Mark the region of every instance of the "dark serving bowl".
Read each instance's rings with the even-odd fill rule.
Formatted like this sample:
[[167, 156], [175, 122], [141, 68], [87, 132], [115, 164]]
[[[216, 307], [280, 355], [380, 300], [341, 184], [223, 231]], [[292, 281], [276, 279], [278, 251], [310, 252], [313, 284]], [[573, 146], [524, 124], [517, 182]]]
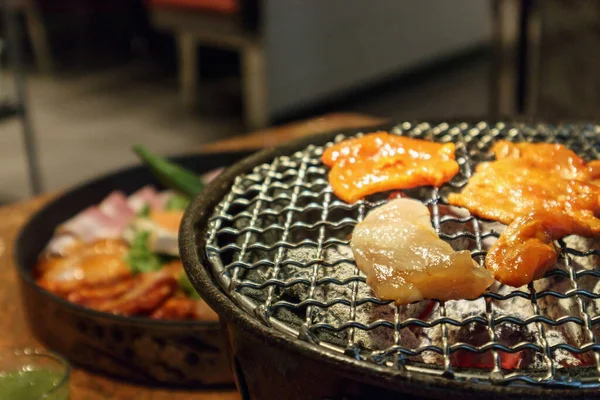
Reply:
[[[128, 194], [148, 184], [162, 187], [145, 166], [135, 166], [101, 177], [64, 194], [47, 205], [33, 216], [23, 228], [16, 241], [15, 256], [21, 283], [22, 297], [28, 321], [34, 335], [44, 344], [79, 366], [120, 378], [146, 384], [189, 387], [196, 387], [229, 384], [233, 382], [226, 355], [226, 342], [218, 322], [163, 321], [139, 317], [125, 317], [99, 312], [73, 304], [39, 287], [34, 280], [33, 271], [38, 257], [51, 237], [56, 226], [89, 206], [98, 203], [113, 190], [120, 190]], [[221, 167], [226, 167], [249, 154], [237, 152], [230, 153], [181, 156], [173, 160], [199, 174]]]

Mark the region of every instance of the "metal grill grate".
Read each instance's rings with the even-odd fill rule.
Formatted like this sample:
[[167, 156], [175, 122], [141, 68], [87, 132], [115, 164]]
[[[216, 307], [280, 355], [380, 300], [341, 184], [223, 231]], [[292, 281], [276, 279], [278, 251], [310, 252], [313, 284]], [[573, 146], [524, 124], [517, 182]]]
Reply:
[[[231, 190], [220, 204], [211, 220], [206, 249], [214, 273], [223, 290], [241, 307], [264, 323], [294, 337], [319, 345], [324, 349], [393, 368], [438, 375], [459, 380], [471, 379], [481, 383], [587, 386], [600, 386], [600, 346], [596, 338], [600, 324], [600, 272], [595, 269], [600, 260], [600, 245], [590, 239], [567, 238], [558, 242], [563, 252], [558, 266], [543, 279], [519, 289], [495, 285], [480, 298], [472, 301], [426, 302], [400, 307], [374, 297], [353, 260], [349, 247], [348, 235], [370, 210], [386, 201], [386, 194], [375, 195], [352, 205], [339, 201], [332, 192], [327, 179], [328, 170], [320, 163], [320, 156], [326, 146], [313, 145], [292, 155], [279, 157], [269, 163], [258, 166], [249, 174], [237, 177]], [[422, 188], [405, 191], [408, 196], [422, 200], [431, 209], [432, 223], [439, 235], [457, 250], [469, 249], [474, 259], [482, 264], [489, 245], [498, 237], [501, 226], [452, 209], [445, 200], [448, 193], [460, 190], [467, 182], [477, 163], [492, 159], [488, 152], [495, 140], [557, 142], [565, 144], [586, 159], [597, 159], [600, 148], [600, 125], [536, 125], [480, 122], [436, 125], [403, 123], [392, 129], [393, 133], [440, 142], [455, 141], [460, 172], [453, 180], [439, 189]], [[479, 355], [479, 367], [464, 366], [460, 358]], [[521, 364], [505, 365], [518, 357]]]

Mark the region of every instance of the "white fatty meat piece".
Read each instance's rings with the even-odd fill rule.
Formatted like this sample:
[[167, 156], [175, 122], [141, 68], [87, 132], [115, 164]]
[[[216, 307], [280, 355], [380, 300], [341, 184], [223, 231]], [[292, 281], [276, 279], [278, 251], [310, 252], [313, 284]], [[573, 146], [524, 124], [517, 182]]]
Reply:
[[475, 298], [481, 295], [494, 281], [492, 274], [474, 261], [467, 250], [455, 252], [449, 244], [440, 239], [431, 224], [429, 209], [419, 201], [403, 198], [393, 200], [369, 213], [364, 220], [356, 226], [352, 235], [351, 246], [358, 268], [367, 275], [367, 283], [380, 299], [393, 300], [398, 304], [405, 304], [426, 299], [450, 300]]

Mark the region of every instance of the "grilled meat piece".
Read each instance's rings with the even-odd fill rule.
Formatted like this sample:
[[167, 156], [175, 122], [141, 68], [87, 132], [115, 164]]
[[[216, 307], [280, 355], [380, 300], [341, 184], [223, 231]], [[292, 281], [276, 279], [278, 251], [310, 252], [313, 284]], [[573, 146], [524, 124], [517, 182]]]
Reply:
[[563, 145], [546, 143], [526, 143], [528, 142], [517, 143], [505, 141], [497, 141], [491, 149], [497, 160], [506, 159], [518, 159], [525, 160], [531, 165], [557, 174], [564, 179], [575, 179], [587, 182], [597, 179], [600, 175], [600, 171], [598, 162], [592, 162], [588, 164], [574, 152]]
[[145, 273], [134, 276], [124, 260], [128, 247], [124, 241], [113, 239], [103, 239], [90, 243], [79, 242], [68, 248], [67, 252], [60, 257], [50, 256], [43, 256], [38, 267], [39, 276], [38, 284], [48, 290], [77, 304], [101, 311], [125, 315], [153, 314], [154, 318], [179, 319], [216, 319], [215, 315], [203, 301], [176, 297], [169, 301], [178, 288], [177, 279], [184, 271], [180, 260], [174, 260], [159, 271]]
[[600, 210], [599, 200], [600, 187], [594, 184], [572, 179], [561, 179], [548, 169], [537, 168], [526, 161], [519, 159], [505, 159], [497, 161], [480, 164], [461, 193], [452, 193], [448, 195], [449, 204], [467, 208], [471, 213], [483, 218], [491, 219], [508, 225], [518, 218], [539, 210], [555, 214], [568, 214], [576, 218], [581, 226], [597, 230], [600, 226], [600, 220], [594, 217]]
[[129, 278], [132, 274], [124, 258], [128, 250], [126, 243], [116, 239], [103, 239], [90, 243], [77, 243], [69, 247], [61, 257], [46, 255], [42, 256], [38, 268], [39, 277], [37, 281], [39, 285], [55, 293], [65, 296], [76, 289], [111, 284]]
[[439, 186], [448, 181], [458, 172], [459, 168], [454, 155], [455, 147], [453, 143], [442, 144], [395, 135], [384, 132], [379, 132], [366, 135], [359, 138], [348, 139], [329, 148], [323, 153], [322, 162], [331, 168], [329, 175], [329, 180], [335, 194], [341, 199], [349, 203], [353, 203], [366, 196], [374, 193], [392, 190], [411, 188], [428, 185]]
[[440, 239], [431, 225], [429, 210], [419, 201], [408, 199], [396, 199], [370, 212], [364, 220], [355, 227], [351, 241], [351, 246], [358, 266], [367, 276], [367, 282], [379, 298], [393, 300], [398, 304], [405, 304], [425, 299], [447, 300], [479, 297], [494, 281], [490, 272], [481, 267], [473, 261], [468, 250], [455, 252], [450, 245]]
[[[591, 169], [577, 157], [566, 156], [571, 151], [563, 147], [534, 144], [519, 144], [514, 147], [507, 145], [494, 147], [501, 160], [480, 164], [462, 192], [458, 194], [453, 193], [448, 196], [449, 204], [464, 207], [477, 216], [498, 221], [510, 225], [486, 256], [486, 266], [493, 271], [500, 282], [517, 287], [539, 278], [556, 263], [557, 253], [551, 241], [573, 234], [589, 237], [600, 234], [600, 219], [595, 217], [600, 211], [600, 186], [576, 178], [594, 179], [595, 175]], [[556, 157], [556, 164], [551, 164], [550, 157]], [[537, 154], [535, 149], [549, 153]]]
[[97, 304], [92, 307], [101, 311], [124, 315], [126, 316], [150, 313], [158, 307], [174, 293], [178, 287], [176, 279], [167, 271], [163, 270], [154, 272], [150, 272], [138, 275], [134, 287], [118, 298]]
[[67, 295], [67, 299], [73, 303], [83, 305], [92, 308], [97, 308], [104, 303], [119, 298], [129, 291], [133, 289], [138, 280], [131, 276], [122, 279], [122, 280], [106, 284], [77, 288]]
[[486, 267], [493, 271], [496, 279], [505, 284], [516, 287], [525, 285], [533, 280], [542, 278], [547, 271], [555, 266], [558, 257], [558, 253], [553, 241], [574, 233], [583, 236], [592, 236], [598, 233], [600, 228], [596, 227], [592, 229], [588, 226], [582, 224], [570, 215], [557, 213], [536, 212], [516, 219], [501, 236], [488, 253], [486, 257]]

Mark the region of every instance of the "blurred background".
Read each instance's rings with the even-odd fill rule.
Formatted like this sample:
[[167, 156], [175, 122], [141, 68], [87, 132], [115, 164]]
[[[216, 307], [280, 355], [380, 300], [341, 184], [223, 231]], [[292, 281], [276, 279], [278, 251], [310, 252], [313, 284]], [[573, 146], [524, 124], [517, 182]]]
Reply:
[[32, 188], [51, 192], [135, 162], [130, 146], [136, 142], [165, 155], [199, 149], [201, 144], [273, 125], [334, 112], [354, 112], [396, 119], [435, 119], [455, 117], [528, 114], [555, 117], [595, 117], [600, 103], [600, 78], [594, 56], [600, 44], [600, 2], [593, 0], [535, 1], [503, 0], [179, 0], [3, 0], [0, 83], [0, 204], [29, 197], [32, 187], [27, 168], [39, 165], [41, 185]]

